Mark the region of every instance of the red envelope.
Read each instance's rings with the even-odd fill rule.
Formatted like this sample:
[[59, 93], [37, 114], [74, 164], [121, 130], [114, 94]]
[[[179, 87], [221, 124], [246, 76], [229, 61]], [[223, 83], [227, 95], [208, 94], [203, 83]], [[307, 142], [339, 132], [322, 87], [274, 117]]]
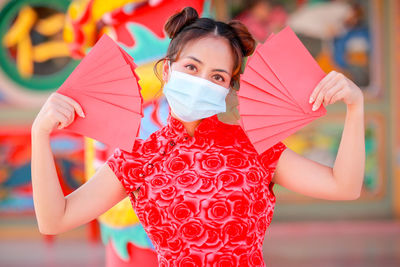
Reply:
[[313, 90], [320, 81], [326, 74], [325, 73], [314, 59], [289, 26], [288, 26], [280, 32], [260, 47], [259, 52], [265, 60], [267, 64], [286, 88], [292, 96], [302, 108], [305, 113], [312, 113], [312, 106], [309, 102], [309, 98]]
[[[239, 122], [258, 153], [262, 153], [270, 147], [294, 133], [316, 119], [326, 114], [326, 109], [322, 104], [316, 112], [311, 110], [312, 105], [307, 102], [312, 91], [325, 74], [290, 28], [287, 27], [279, 33], [270, 36], [264, 44], [258, 45], [254, 53], [249, 58], [246, 64], [245, 70], [240, 79], [240, 89], [238, 95], [239, 104], [238, 109], [241, 118]], [[300, 73], [301, 79], [297, 78]]]
[[75, 115], [75, 120], [68, 126], [64, 128], [65, 130], [84, 135], [93, 138], [106, 144], [114, 148], [118, 147], [127, 151], [132, 151], [134, 142], [139, 133], [141, 119], [143, 116], [143, 100], [138, 82], [139, 78], [135, 72], [136, 65], [134, 63], [132, 58], [109, 37], [105, 34], [102, 36], [71, 74], [60, 87], [56, 92], [66, 95], [78, 102], [81, 106], [85, 114], [85, 119]]
[[248, 130], [247, 133], [248, 137], [255, 143], [259, 142], [268, 138], [269, 136], [274, 135], [277, 133], [284, 132], [295, 127], [298, 127], [303, 125], [315, 119], [311, 117], [307, 117], [300, 120], [296, 120], [282, 123], [282, 124], [273, 125], [269, 125], [266, 127], [261, 128], [257, 129]]
[[100, 141], [108, 145], [112, 148], [118, 147], [127, 151], [132, 151], [135, 140], [139, 133], [140, 122], [142, 115], [130, 111], [85, 95], [81, 94], [78, 98], [74, 99], [75, 94], [68, 95], [69, 91], [64, 95], [66, 95], [79, 102], [82, 107], [85, 114], [85, 118], [81, 118], [80, 116], [75, 116], [75, 121], [68, 126], [64, 128], [64, 130], [80, 134]]
[[288, 100], [288, 96], [284, 93], [283, 94], [281, 89], [269, 81], [264, 78], [266, 76], [263, 76], [253, 69], [255, 68], [248, 65], [245, 70], [246, 74], [241, 77], [241, 81], [244, 81], [268, 93], [273, 95], [278, 98], [287, 102], [293, 106], [293, 101]]
[[132, 71], [130, 66], [128, 65], [124, 65], [124, 66], [116, 68], [117, 69], [107, 70], [103, 70], [90, 76], [90, 77], [86, 76], [85, 78], [88, 78], [85, 80], [81, 79], [81, 82], [83, 82], [88, 85], [95, 84], [112, 81], [113, 80], [123, 79], [127, 79], [132, 77]]
[[135, 96], [140, 97], [139, 87], [134, 76], [126, 79], [124, 78], [117, 80], [113, 80], [106, 82], [99, 83], [93, 84], [89, 84], [77, 83], [76, 85], [65, 88], [63, 87], [59, 89], [61, 93], [66, 90], [85, 91], [96, 93], [116, 93]]
[[241, 87], [240, 85], [241, 90], [246, 91], [246, 96], [242, 96], [244, 97], [262, 102], [269, 104], [287, 108], [288, 109], [295, 111], [301, 111], [301, 109], [291, 103], [285, 101], [269, 93], [273, 87], [274, 86], [264, 86], [265, 90], [260, 89], [260, 88], [255, 86], [243, 79], [241, 82]]
[[256, 129], [263, 129], [263, 125], [267, 125], [270, 126], [283, 124], [289, 122], [300, 121], [307, 118], [311, 118], [309, 116], [305, 115], [300, 117], [288, 116], [281, 116], [265, 115], [261, 116], [255, 115], [249, 115], [255, 117], [250, 120], [246, 120], [244, 123], [247, 130], [248, 131]]
[[127, 95], [122, 96], [113, 94], [110, 94], [105, 97], [102, 97], [95, 93], [91, 92], [83, 91], [78, 91], [80, 92], [76, 92], [76, 94], [82, 94], [96, 99], [97, 100], [110, 104], [114, 105], [121, 108], [129, 110], [137, 114], [141, 115], [141, 114], [137, 112], [140, 111], [142, 105], [141, 98], [137, 96]]
[[[76, 79], [84, 77], [89, 72], [97, 73], [95, 72], [99, 69], [102, 69], [106, 63], [113, 59], [117, 58], [118, 51], [114, 49], [111, 49], [113, 40], [104, 34], [97, 42], [74, 70], [65, 81], [62, 86], [68, 86], [68, 84], [76, 84]], [[102, 49], [95, 49], [96, 46]], [[89, 68], [88, 65], [92, 65]]]
[[261, 102], [257, 100], [253, 100], [246, 97], [242, 96], [245, 92], [239, 92], [238, 95], [239, 104], [238, 109], [241, 117], [248, 115], [267, 115], [282, 116], [280, 115], [289, 116], [301, 117], [304, 116], [304, 113], [287, 109], [287, 108], [271, 105]]
[[[276, 95], [278, 97], [287, 101], [292, 105], [295, 105], [300, 107], [295, 100], [288, 91], [282, 84], [275, 74], [270, 68], [267, 63], [266, 63], [259, 54], [257, 49], [251, 57], [250, 61], [249, 66], [253, 71], [249, 71], [248, 77], [243, 77], [244, 80], [251, 79], [254, 83], [254, 85], [265, 84], [266, 81], [274, 87], [272, 88], [268, 88], [268, 91], [272, 94]], [[259, 66], [264, 66], [261, 68], [257, 67]]]
[[308, 121], [300, 125], [298, 125], [290, 129], [286, 129], [284, 132], [280, 132], [273, 135], [268, 136], [264, 139], [260, 141], [254, 142], [253, 141], [253, 145], [258, 153], [260, 154], [265, 151], [265, 147], [269, 148], [270, 147], [282, 140], [286, 137], [296, 132], [300, 129], [304, 127], [312, 121]]

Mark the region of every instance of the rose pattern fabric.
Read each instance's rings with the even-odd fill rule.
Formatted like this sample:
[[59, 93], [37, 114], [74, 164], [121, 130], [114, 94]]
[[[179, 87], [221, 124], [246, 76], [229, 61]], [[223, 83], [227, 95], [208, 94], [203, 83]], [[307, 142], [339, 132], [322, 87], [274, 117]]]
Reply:
[[[265, 266], [262, 251], [262, 246], [266, 230], [272, 219], [276, 199], [273, 190], [274, 184], [271, 180], [281, 153], [286, 149], [285, 143], [279, 142], [262, 153], [258, 154], [239, 125], [232, 125], [221, 122], [216, 115], [203, 119], [196, 129], [193, 137], [189, 135], [181, 122], [169, 113], [167, 125], [155, 132], [146, 140], [136, 138], [133, 152], [127, 152], [118, 148], [114, 152], [106, 161], [126, 190], [136, 213], [157, 251], [159, 266]], [[132, 192], [139, 188], [137, 199]]]

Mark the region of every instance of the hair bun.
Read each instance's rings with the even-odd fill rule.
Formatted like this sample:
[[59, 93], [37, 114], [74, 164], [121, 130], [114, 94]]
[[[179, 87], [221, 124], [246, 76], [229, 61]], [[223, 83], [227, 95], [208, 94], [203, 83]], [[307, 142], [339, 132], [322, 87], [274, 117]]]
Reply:
[[198, 18], [199, 18], [198, 12], [192, 7], [185, 7], [183, 10], [171, 16], [167, 21], [164, 26], [164, 30], [168, 35], [168, 37], [172, 39], [173, 38], [186, 26], [192, 23]]
[[255, 50], [256, 42], [246, 26], [241, 22], [238, 20], [232, 20], [227, 23], [234, 29], [234, 30], [238, 37], [241, 43], [243, 56], [247, 56], [251, 55], [254, 51]]

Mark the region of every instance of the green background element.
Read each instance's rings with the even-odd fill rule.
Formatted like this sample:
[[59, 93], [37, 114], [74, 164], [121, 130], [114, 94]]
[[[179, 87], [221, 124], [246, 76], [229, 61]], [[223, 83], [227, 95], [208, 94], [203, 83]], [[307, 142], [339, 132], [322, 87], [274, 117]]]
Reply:
[[130, 226], [118, 228], [112, 227], [107, 225], [103, 223], [100, 223], [101, 231], [101, 237], [103, 244], [108, 244], [108, 242], [113, 242], [115, 249], [117, 253], [121, 258], [125, 260], [129, 260], [129, 254], [127, 248], [128, 241], [135, 245], [142, 248], [146, 248], [154, 250], [154, 247], [147, 235], [142, 225], [141, 224], [137, 224]]
[[[57, 72], [50, 75], [34, 75], [29, 78], [22, 77], [19, 73], [13, 59], [9, 55], [5, 47], [1, 46], [0, 51], [0, 66], [8, 77], [16, 83], [27, 90], [44, 91], [59, 87], [62, 83], [76, 67], [80, 61], [71, 59], [64, 68]], [[9, 29], [13, 20], [22, 8], [26, 5], [33, 7], [42, 7], [51, 8], [64, 13], [67, 11], [70, 1], [66, 0], [20, 0], [8, 2], [0, 12], [0, 40], [3, 40], [3, 38]]]

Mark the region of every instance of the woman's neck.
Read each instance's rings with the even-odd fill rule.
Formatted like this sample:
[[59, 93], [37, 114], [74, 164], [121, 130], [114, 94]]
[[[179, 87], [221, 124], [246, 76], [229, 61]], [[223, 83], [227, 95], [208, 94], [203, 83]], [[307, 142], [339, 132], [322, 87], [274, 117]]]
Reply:
[[178, 120], [181, 121], [186, 130], [189, 135], [193, 137], [196, 128], [200, 123], [203, 119], [198, 120], [189, 122], [184, 121], [177, 117], [171, 109], [171, 116], [172, 116]]

